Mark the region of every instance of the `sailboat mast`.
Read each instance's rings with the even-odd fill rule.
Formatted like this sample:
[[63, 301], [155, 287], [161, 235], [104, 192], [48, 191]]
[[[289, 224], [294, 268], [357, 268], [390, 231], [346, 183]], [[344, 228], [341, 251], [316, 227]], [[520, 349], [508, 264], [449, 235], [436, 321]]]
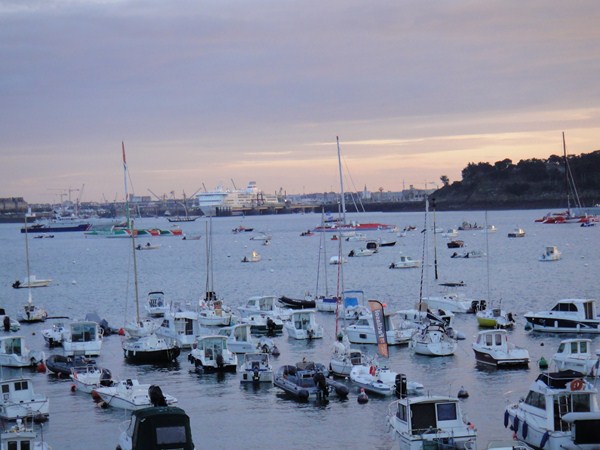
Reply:
[[435, 198], [432, 198], [431, 202], [433, 211], [433, 234], [434, 256], [434, 272], [435, 280], [438, 280], [438, 267], [437, 254], [436, 231], [436, 209]]
[[346, 215], [345, 198], [344, 187], [342, 169], [341, 158], [341, 154], [339, 141], [339, 137], [336, 135], [337, 147], [338, 160], [339, 172], [340, 181], [341, 201], [341, 209], [343, 221], [342, 223], [345, 224], [346, 222], [346, 218], [345, 213]]
[[126, 215], [126, 219], [130, 233], [132, 245], [134, 275], [134, 286], [136, 310], [136, 320], [139, 324], [140, 319], [138, 286], [137, 269], [137, 264], [135, 248], [135, 234], [133, 222], [130, 217], [129, 198], [127, 180], [127, 167], [125, 150], [124, 146], [124, 142], [122, 142], [122, 154], [124, 173], [124, 185], [125, 195]]
[[28, 230], [27, 219], [28, 211], [25, 214], [25, 238], [26, 260], [27, 277], [28, 289], [28, 303], [32, 304], [32, 292], [30, 268], [29, 256], [28, 237]]
[[565, 167], [565, 187], [567, 198], [567, 210], [569, 217], [571, 212], [570, 203], [570, 197], [569, 174], [569, 169], [566, 151], [566, 147], [565, 136], [564, 132], [562, 132], [563, 147], [563, 151]]

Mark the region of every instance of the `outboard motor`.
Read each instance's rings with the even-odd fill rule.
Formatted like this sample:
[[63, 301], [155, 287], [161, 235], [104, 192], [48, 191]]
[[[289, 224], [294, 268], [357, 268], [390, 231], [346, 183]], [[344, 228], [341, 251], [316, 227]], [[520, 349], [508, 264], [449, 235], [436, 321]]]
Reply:
[[327, 398], [329, 394], [328, 385], [327, 387], [327, 382], [323, 373], [321, 372], [317, 372], [313, 375], [313, 379], [320, 392], [324, 398]]
[[5, 315], [5, 316], [3, 320], [3, 324], [4, 330], [6, 332], [10, 331], [10, 320], [9, 316]]
[[217, 367], [220, 369], [222, 369], [224, 365], [224, 360], [223, 355], [219, 353], [216, 358]]
[[257, 361], [253, 361], [252, 363], [253, 377], [253, 381], [256, 382], [260, 381], [260, 363]]
[[404, 374], [397, 374], [395, 378], [395, 393], [398, 399], [399, 398], [405, 398], [407, 395], [407, 382], [406, 375]]
[[267, 324], [267, 336], [271, 337], [275, 336], [275, 322], [269, 317], [267, 317], [266, 326]]
[[103, 368], [101, 370], [100, 381], [100, 385], [106, 387], [111, 387], [113, 383], [112, 379], [112, 375], [109, 369]]
[[153, 406], [168, 406], [165, 398], [160, 387], [156, 385], [151, 385], [148, 390], [148, 395]]

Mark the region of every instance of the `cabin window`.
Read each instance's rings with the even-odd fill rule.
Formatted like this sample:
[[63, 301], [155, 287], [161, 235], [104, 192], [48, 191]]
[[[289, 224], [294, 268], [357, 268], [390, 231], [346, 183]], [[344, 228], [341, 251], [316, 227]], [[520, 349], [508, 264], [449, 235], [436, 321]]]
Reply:
[[398, 404], [397, 412], [396, 413], [396, 417], [400, 420], [404, 422], [407, 422], [406, 407], [406, 405], [402, 404]]
[[440, 403], [436, 405], [438, 421], [456, 420], [457, 418], [456, 403]]
[[580, 353], [588, 353], [588, 342], [586, 341], [581, 341], [580, 344]]
[[571, 345], [571, 353], [575, 354], [578, 353], [578, 347], [577, 342], [572, 342]]
[[5, 384], [7, 385], [2, 385], [2, 393], [9, 393], [10, 389], [9, 390], [9, 385]]
[[590, 398], [590, 394], [572, 394], [572, 412], [587, 412], [591, 411]]
[[194, 334], [193, 329], [193, 320], [191, 319], [185, 319], [185, 334], [189, 336]]
[[14, 383], [15, 389], [15, 391], [23, 390], [27, 390], [28, 388], [28, 382], [26, 381], [19, 381]]
[[534, 391], [530, 391], [525, 400], [525, 403], [533, 407], [539, 408], [540, 409], [544, 409], [546, 408], [545, 399], [544, 395]]
[[563, 353], [565, 348], [565, 343], [561, 343], [559, 346], [557, 354], [558, 353]]
[[156, 427], [156, 444], [160, 445], [177, 444], [183, 444], [187, 442], [186, 437], [186, 430], [185, 426], [173, 426], [169, 427]]
[[495, 334], [495, 343], [498, 347], [499, 346], [502, 344], [502, 335], [498, 333], [499, 334]]
[[491, 346], [493, 342], [492, 340], [492, 336], [491, 334], [487, 334], [486, 337], [486, 344], [487, 346]]
[[418, 404], [411, 405], [412, 434], [420, 434], [431, 428], [436, 429], [437, 427], [435, 405], [434, 403], [424, 403]]

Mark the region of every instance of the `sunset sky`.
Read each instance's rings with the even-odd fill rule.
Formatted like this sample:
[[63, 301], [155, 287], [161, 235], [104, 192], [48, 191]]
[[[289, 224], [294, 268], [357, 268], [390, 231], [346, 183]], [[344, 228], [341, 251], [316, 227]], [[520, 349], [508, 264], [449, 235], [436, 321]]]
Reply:
[[568, 153], [577, 154], [600, 150], [600, 1], [502, 1], [204, 0], [0, 0], [0, 197], [23, 196], [27, 202], [57, 202], [61, 191], [84, 188], [81, 201], [122, 200], [124, 193], [120, 143], [124, 140], [132, 185], [128, 189], [139, 195], [188, 194], [235, 182], [239, 189], [252, 179], [266, 192], [306, 193], [339, 190], [336, 135], [351, 179], [345, 190], [399, 191], [404, 187], [434, 187], [442, 174], [459, 181], [461, 170], [470, 162], [541, 158], [562, 153], [561, 133], [565, 131]]

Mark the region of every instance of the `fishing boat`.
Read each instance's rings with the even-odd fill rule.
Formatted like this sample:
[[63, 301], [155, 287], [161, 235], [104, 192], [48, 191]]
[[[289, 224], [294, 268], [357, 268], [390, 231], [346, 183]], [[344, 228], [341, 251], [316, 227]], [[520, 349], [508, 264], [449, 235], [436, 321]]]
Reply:
[[103, 337], [103, 331], [97, 322], [91, 321], [77, 321], [69, 324], [68, 332], [63, 335], [62, 344], [65, 356], [81, 355], [88, 356], [99, 356], [102, 347]]
[[375, 394], [383, 396], [394, 395], [400, 397], [403, 395], [422, 395], [424, 392], [424, 386], [420, 383], [412, 381], [410, 382], [406, 380], [406, 376], [393, 371], [384, 365], [380, 365], [373, 361], [373, 362], [356, 365], [352, 368], [349, 378], [352, 382], [369, 393]]
[[191, 352], [188, 356], [188, 360], [193, 364], [196, 372], [201, 373], [228, 372], [236, 372], [238, 360], [236, 354], [229, 349], [227, 343], [227, 337], [222, 335], [206, 335], [198, 337]]
[[557, 352], [553, 355], [552, 360], [553, 367], [558, 371], [570, 370], [579, 372], [586, 376], [597, 377], [600, 372], [599, 368], [600, 364], [600, 349], [596, 350], [595, 356], [591, 352], [591, 348], [592, 340], [587, 338], [573, 338], [561, 341], [558, 348]]
[[241, 369], [241, 376], [240, 383], [244, 384], [253, 383], [273, 383], [274, 377], [273, 369], [269, 359], [269, 354], [260, 352], [262, 353], [245, 353], [243, 363]]
[[25, 342], [25, 338], [21, 336], [0, 336], [0, 367], [13, 367], [17, 368], [26, 367], [36, 367], [45, 360], [45, 356], [44, 352], [29, 349]]
[[191, 450], [195, 448], [193, 441], [189, 417], [182, 408], [171, 406], [155, 406], [137, 410], [133, 412], [125, 430], [119, 435], [117, 450], [156, 450], [168, 448], [183, 450]]
[[18, 377], [20, 378], [11, 378], [0, 381], [0, 389], [2, 392], [0, 399], [0, 418], [6, 420], [15, 420], [26, 417], [33, 417], [35, 421], [43, 421], [47, 419], [49, 415], [49, 401], [48, 397], [42, 394], [37, 394], [34, 390], [31, 378]]
[[318, 323], [316, 319], [316, 312], [313, 310], [297, 310], [292, 312], [289, 321], [284, 322], [284, 327], [287, 331], [290, 338], [301, 340], [309, 340], [323, 338], [324, 334], [323, 326]]
[[18, 418], [15, 425], [6, 429], [0, 433], [0, 450], [52, 450], [46, 442], [38, 440], [38, 434], [31, 426], [29, 427], [24, 423], [22, 418]]
[[537, 448], [548, 450], [577, 449], [588, 450], [597, 449], [599, 444], [598, 431], [600, 424], [600, 412], [597, 398], [598, 392], [592, 384], [583, 378], [581, 372], [567, 371], [541, 373], [531, 385], [525, 399], [507, 406], [504, 415], [504, 426], [509, 429], [513, 437]]
[[547, 246], [545, 250], [539, 258], [539, 261], [546, 262], [551, 262], [560, 260], [562, 258], [562, 254], [558, 249], [556, 246]]
[[574, 333], [600, 333], [600, 318], [596, 313], [595, 304], [595, 300], [589, 299], [560, 299], [550, 311], [528, 312], [524, 316], [527, 323], [526, 327], [534, 331], [557, 333], [561, 332]]
[[[105, 406], [109, 406], [130, 411], [135, 411], [153, 406], [153, 400], [152, 398], [153, 392], [157, 386], [149, 384], [140, 384], [137, 379], [126, 379], [117, 382], [113, 382], [111, 386], [102, 386], [94, 389], [93, 395], [99, 397]], [[160, 393], [164, 396], [165, 406], [177, 403], [177, 399], [169, 394], [164, 394]]]
[[502, 329], [486, 330], [478, 332], [477, 340], [472, 345], [476, 361], [479, 363], [500, 368], [505, 367], [527, 367], [530, 359], [527, 349], [516, 346], [508, 341], [508, 334], [506, 330]]
[[432, 448], [441, 449], [467, 449], [476, 443], [477, 432], [473, 423], [466, 420], [459, 399], [455, 397], [435, 395], [425, 395], [414, 397], [406, 397], [396, 400], [389, 405], [387, 419], [395, 437], [399, 440], [401, 449], [410, 450], [419, 450]]
[[304, 360], [293, 365], [285, 365], [278, 368], [275, 374], [274, 385], [293, 397], [300, 401], [324, 401], [329, 398], [330, 392], [336, 394], [339, 398], [343, 399], [347, 398], [349, 391], [348, 387], [344, 383], [327, 378], [328, 373], [326, 369], [322, 364], [311, 361]]

